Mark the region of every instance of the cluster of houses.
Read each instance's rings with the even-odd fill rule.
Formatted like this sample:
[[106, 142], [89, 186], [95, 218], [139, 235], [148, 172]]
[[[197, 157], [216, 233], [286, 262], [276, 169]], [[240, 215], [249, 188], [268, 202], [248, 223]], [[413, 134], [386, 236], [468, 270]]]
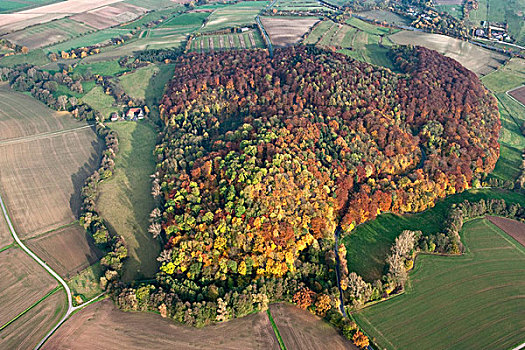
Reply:
[[495, 39], [501, 41], [513, 41], [508, 33], [507, 23], [491, 23], [487, 21], [481, 21], [481, 28], [473, 28], [473, 36], [481, 38], [491, 39]]
[[145, 117], [144, 109], [140, 107], [134, 107], [129, 109], [126, 113], [119, 114], [118, 112], [113, 112], [110, 117], [111, 122], [122, 121], [136, 121], [144, 119]]

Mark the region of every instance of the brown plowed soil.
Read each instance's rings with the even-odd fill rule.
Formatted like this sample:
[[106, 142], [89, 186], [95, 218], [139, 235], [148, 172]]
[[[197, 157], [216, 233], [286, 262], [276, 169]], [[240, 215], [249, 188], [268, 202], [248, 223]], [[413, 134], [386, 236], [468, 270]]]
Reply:
[[499, 228], [504, 231], [510, 236], [512, 237], [521, 244], [525, 247], [525, 223], [510, 219], [501, 217], [487, 216], [488, 220]]

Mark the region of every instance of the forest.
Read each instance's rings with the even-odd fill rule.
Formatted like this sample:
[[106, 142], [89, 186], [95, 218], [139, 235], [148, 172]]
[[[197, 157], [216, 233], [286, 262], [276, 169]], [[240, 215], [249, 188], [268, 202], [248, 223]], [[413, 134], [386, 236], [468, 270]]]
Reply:
[[[158, 259], [162, 263], [156, 283], [137, 287], [117, 287], [118, 301], [123, 309], [140, 310], [152, 309], [180, 322], [200, 326], [241, 316], [265, 308], [270, 301], [291, 300], [323, 317], [340, 306], [336, 279], [336, 234], [351, 234], [354, 227], [384, 212], [403, 213], [422, 211], [432, 206], [437, 199], [480, 185], [494, 167], [499, 155], [498, 137], [500, 124], [496, 102], [474, 74], [453, 60], [421, 47], [394, 48], [390, 54], [401, 74], [314, 47], [301, 46], [276, 50], [273, 57], [263, 50], [184, 55], [174, 59], [177, 68], [159, 107], [165, 127], [155, 153], [157, 165], [153, 186], [157, 207], [151, 214], [150, 232], [162, 242], [163, 250]], [[461, 248], [457, 234], [450, 234], [440, 242], [439, 251], [453, 252]], [[355, 277], [342, 270], [341, 284], [345, 291]], [[418, 239], [417, 235], [407, 232], [407, 241]], [[405, 258], [410, 250], [405, 246], [399, 256]], [[393, 290], [396, 284], [384, 287]]]

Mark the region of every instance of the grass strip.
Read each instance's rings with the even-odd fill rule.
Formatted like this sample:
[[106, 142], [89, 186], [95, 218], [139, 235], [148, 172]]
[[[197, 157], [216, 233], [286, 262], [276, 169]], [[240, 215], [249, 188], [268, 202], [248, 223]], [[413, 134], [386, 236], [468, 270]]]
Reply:
[[1, 331], [21, 317], [26, 313], [32, 309], [42, 302], [47, 298], [55, 293], [59, 290], [63, 289], [62, 286], [57, 286], [36, 302], [32, 305], [23, 311], [5, 324], [0, 327], [0, 331]]
[[4, 247], [0, 248], [0, 252], [2, 252], [14, 246], [14, 243], [12, 243]]
[[269, 308], [266, 311], [270, 321], [275, 334], [279, 343], [281, 350], [286, 350], [286, 347], [283, 340], [282, 339], [279, 331], [277, 326], [274, 321]]

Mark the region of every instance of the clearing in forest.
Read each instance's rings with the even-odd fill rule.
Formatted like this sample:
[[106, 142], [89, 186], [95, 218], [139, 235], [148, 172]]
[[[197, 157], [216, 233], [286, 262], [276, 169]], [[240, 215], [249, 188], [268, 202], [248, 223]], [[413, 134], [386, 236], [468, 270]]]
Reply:
[[160, 243], [148, 232], [149, 222], [149, 216], [154, 206], [154, 202], [151, 193], [151, 176], [155, 170], [155, 164], [153, 155], [156, 139], [156, 134], [153, 128], [146, 123], [126, 122], [110, 123], [110, 128], [118, 133], [119, 143], [119, 151], [116, 157], [114, 176], [100, 185], [100, 194], [97, 204], [101, 215], [112, 232], [116, 232], [125, 238], [129, 256], [123, 265], [123, 281], [130, 281], [138, 279], [153, 278], [158, 268], [156, 259], [160, 252]]
[[461, 234], [468, 251], [463, 255], [455, 257], [424, 255], [418, 256], [414, 270], [409, 276], [409, 284], [404, 294], [366, 308], [355, 314], [357, 320], [381, 348], [396, 349], [435, 349], [437, 343], [440, 348], [455, 349], [509, 349], [523, 342], [525, 300], [523, 296], [523, 276], [525, 272], [525, 248], [511, 238], [504, 232], [485, 219], [476, 219], [465, 223]]

